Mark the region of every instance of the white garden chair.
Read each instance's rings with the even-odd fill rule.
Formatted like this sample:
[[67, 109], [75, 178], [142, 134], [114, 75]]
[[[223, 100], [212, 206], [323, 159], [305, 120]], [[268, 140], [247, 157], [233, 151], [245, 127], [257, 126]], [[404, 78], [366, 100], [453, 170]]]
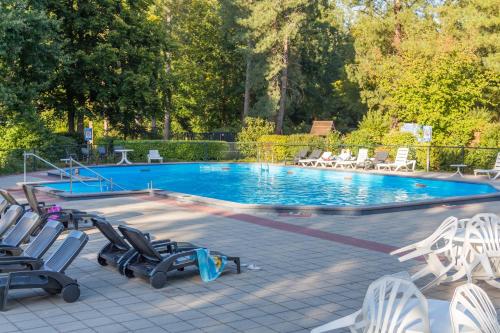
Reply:
[[411, 166], [411, 170], [414, 171], [416, 166], [416, 160], [408, 160], [409, 148], [398, 148], [395, 160], [393, 163], [380, 163], [376, 165], [378, 170], [385, 169], [391, 171], [394, 167], [394, 171], [398, 171], [402, 169], [409, 171]]
[[494, 214], [476, 214], [468, 224], [465, 230], [465, 237], [463, 247], [463, 253], [460, 259], [460, 264], [464, 267], [469, 282], [476, 280], [483, 280], [496, 288], [500, 288], [500, 283], [495, 279], [500, 278], [500, 218]]
[[486, 174], [490, 179], [493, 175], [493, 179], [497, 179], [500, 175], [500, 151], [497, 155], [497, 156], [493, 169], [475, 169], [474, 171], [474, 175], [476, 176], [480, 174]]
[[458, 287], [455, 291], [453, 298], [450, 305], [450, 311], [451, 323], [454, 333], [478, 332], [483, 333], [500, 333], [500, 326], [497, 319], [497, 314], [491, 301], [482, 289], [472, 284], [468, 283]]
[[159, 160], [161, 164], [162, 162], [163, 164], [163, 157], [161, 156], [160, 155], [158, 150], [149, 150], [149, 152], [147, 156], [148, 162], [149, 163], [150, 163], [154, 160]]
[[435, 278], [421, 289], [425, 290], [443, 282], [450, 282], [458, 280], [466, 275], [464, 268], [457, 264], [457, 258], [460, 254], [460, 248], [456, 246], [453, 241], [459, 227], [465, 220], [460, 221], [455, 217], [451, 216], [444, 220], [438, 228], [430, 236], [423, 240], [414, 244], [401, 248], [390, 253], [392, 255], [396, 255], [408, 252], [397, 259], [401, 262], [423, 256], [427, 264], [420, 270], [411, 276], [412, 281], [415, 281], [430, 274]]
[[310, 333], [319, 333], [347, 327], [354, 333], [398, 333], [407, 332], [411, 329], [415, 332], [430, 333], [430, 327], [427, 302], [425, 298], [414, 284], [410, 280], [394, 276], [385, 276], [372, 283], [368, 289], [363, 304], [362, 309], [352, 314], [321, 326], [313, 329]]

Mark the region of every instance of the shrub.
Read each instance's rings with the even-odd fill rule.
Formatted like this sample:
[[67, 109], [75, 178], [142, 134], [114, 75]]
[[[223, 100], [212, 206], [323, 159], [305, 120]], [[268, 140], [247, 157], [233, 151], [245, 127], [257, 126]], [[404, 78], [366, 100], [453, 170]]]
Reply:
[[114, 140], [114, 146], [120, 145], [135, 151], [129, 153], [131, 160], [138, 162], [143, 161], [147, 161], [147, 155], [150, 150], [158, 150], [160, 154], [165, 160], [176, 161], [189, 161], [212, 160], [226, 159], [225, 158], [229, 149], [229, 145], [227, 142], [219, 141], [198, 141], [194, 140], [186, 141], [177, 141], [171, 140], [167, 141], [163, 140], [131, 140], [127, 141], [121, 140]]
[[256, 143], [261, 136], [265, 135], [269, 135], [273, 133], [275, 128], [275, 124], [274, 123], [261, 118], [246, 117], [245, 120], [245, 128], [244, 126], [237, 136], [237, 140], [239, 143], [239, 149], [245, 157], [254, 158], [256, 157], [257, 150]]
[[312, 149], [315, 148], [319, 148], [323, 149], [325, 146], [325, 139], [321, 137], [308, 134], [293, 134], [291, 135], [265, 135], [260, 137], [258, 141], [258, 148], [261, 153], [261, 158], [268, 160], [283, 161], [291, 158], [297, 154], [301, 149], [308, 148]]
[[473, 166], [476, 168], [483, 168], [490, 169], [493, 165], [495, 161], [497, 155], [500, 150], [500, 126], [499, 122], [494, 124], [490, 124], [485, 127], [481, 133], [478, 148], [499, 148], [497, 149], [473, 149], [465, 151], [465, 164]]

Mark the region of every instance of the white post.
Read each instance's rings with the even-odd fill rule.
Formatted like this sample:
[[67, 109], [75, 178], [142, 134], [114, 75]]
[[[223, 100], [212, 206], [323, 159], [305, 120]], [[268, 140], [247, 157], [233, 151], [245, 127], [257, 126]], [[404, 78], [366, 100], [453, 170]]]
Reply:
[[72, 166], [72, 162], [73, 160], [71, 156], [70, 157], [69, 161], [70, 163], [70, 193], [72, 193], [73, 182], [72, 177], [73, 173]]
[[26, 159], [27, 161], [26, 151], [24, 151], [23, 154], [24, 166], [23, 164], [24, 170], [24, 183], [26, 183], [27, 179], [26, 172], [27, 170], [26, 161], [27, 163]]

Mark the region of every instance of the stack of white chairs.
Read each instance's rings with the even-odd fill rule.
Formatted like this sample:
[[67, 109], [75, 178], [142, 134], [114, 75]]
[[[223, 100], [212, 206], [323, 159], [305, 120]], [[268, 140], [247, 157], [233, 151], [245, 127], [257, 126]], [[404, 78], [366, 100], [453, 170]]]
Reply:
[[459, 220], [454, 217], [446, 218], [433, 234], [424, 240], [391, 252], [392, 255], [399, 255], [403, 253], [399, 258], [401, 262], [420, 257], [424, 258], [426, 265], [416, 273], [412, 275], [413, 282], [431, 274], [435, 277], [422, 289], [424, 290], [444, 282], [455, 282], [467, 276], [468, 282], [482, 280], [500, 289], [500, 284], [497, 280], [500, 276], [500, 218], [494, 214], [478, 214], [470, 219]]
[[343, 328], [349, 328], [352, 333], [482, 333], [499, 333], [500, 329], [495, 309], [491, 301], [483, 290], [475, 285], [468, 283], [457, 288], [451, 302], [426, 298], [410, 279], [395, 275], [393, 276], [385, 276], [372, 283], [368, 289], [361, 309], [347, 316], [313, 329], [310, 333], [318, 333], [327, 332]]

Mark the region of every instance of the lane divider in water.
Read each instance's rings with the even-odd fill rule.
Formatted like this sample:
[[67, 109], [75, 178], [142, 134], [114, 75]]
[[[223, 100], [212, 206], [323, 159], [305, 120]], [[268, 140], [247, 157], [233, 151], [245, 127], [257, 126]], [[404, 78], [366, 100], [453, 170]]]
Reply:
[[387, 254], [397, 249], [397, 247], [381, 243], [352, 237], [339, 234], [291, 224], [270, 219], [242, 213], [238, 213], [213, 207], [193, 203], [183, 202], [170, 198], [164, 198], [156, 196], [140, 196], [141, 200], [163, 202], [167, 204], [213, 215], [232, 219], [257, 225], [283, 231], [290, 232], [320, 239], [327, 240], [342, 244], [356, 247]]

